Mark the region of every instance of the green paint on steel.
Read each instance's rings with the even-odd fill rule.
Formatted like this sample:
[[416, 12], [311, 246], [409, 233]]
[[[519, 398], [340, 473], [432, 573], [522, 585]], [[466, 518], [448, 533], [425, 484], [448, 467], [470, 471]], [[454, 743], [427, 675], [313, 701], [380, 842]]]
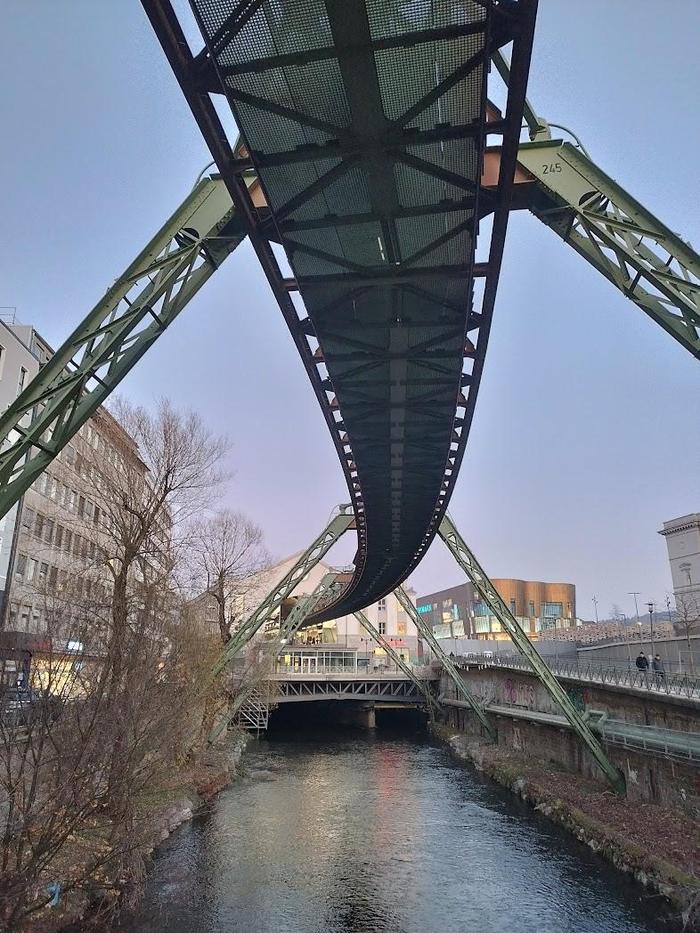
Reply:
[[306, 575], [323, 557], [333, 545], [355, 522], [349, 505], [342, 505], [339, 514], [334, 516], [323, 531], [299, 558], [295, 564], [279, 583], [275, 585], [255, 611], [236, 631], [223, 650], [212, 671], [214, 677], [221, 673], [229, 662], [252, 638], [266, 622], [270, 621], [283, 602], [301, 582]]
[[220, 178], [207, 177], [201, 180], [156, 235], [0, 418], [0, 438], [4, 439], [0, 454], [0, 517], [6, 513], [189, 302], [218, 267], [241, 242], [245, 234], [236, 219], [229, 194]]
[[555, 140], [520, 145], [518, 162], [536, 178], [536, 191], [529, 208], [537, 217], [571, 246], [688, 351], [700, 360], [700, 257], [691, 246], [661, 222], [591, 161], [582, 151], [570, 143]]
[[413, 670], [400, 656], [386, 638], [371, 622], [364, 612], [358, 610], [353, 614], [362, 626], [377, 642], [386, 652], [400, 670], [407, 675], [425, 697], [431, 719], [434, 718], [434, 714], [441, 709], [439, 703], [430, 690], [429, 682], [418, 678]]
[[[273, 663], [285, 647], [286, 642], [293, 637], [305, 620], [325, 598], [335, 598], [341, 587], [336, 581], [337, 573], [330, 573], [325, 575], [311, 594], [301, 597], [293, 608], [280, 630], [280, 637], [272, 643], [262, 646], [268, 655], [268, 660]], [[257, 687], [258, 679], [252, 675], [247, 682], [243, 679], [229, 709], [211, 731], [208, 741], [212, 744], [226, 730], [245, 701], [250, 697]], [[261, 614], [261, 621], [248, 637], [251, 638], [264, 622], [275, 612], [268, 607], [276, 602], [269, 597], [261, 606], [265, 606]], [[307, 567], [304, 573], [308, 572], [320, 558], [316, 558], [313, 564]], [[280, 599], [276, 603], [276, 607], [282, 604]]]
[[459, 671], [440, 645], [431, 628], [420, 615], [403, 588], [399, 586], [394, 591], [398, 601], [414, 623], [422, 638], [426, 641], [437, 658], [439, 658], [445, 670], [455, 686], [458, 692], [470, 706], [478, 718], [483, 727], [492, 740], [496, 741], [497, 737], [494, 727], [488, 718], [479, 700], [471, 693]]
[[576, 733], [589, 750], [608, 779], [618, 792], [623, 793], [625, 789], [625, 777], [609, 759], [595, 735], [533, 644], [524, 632], [448, 516], [441, 520], [439, 534], [460, 566], [471, 581], [482, 599], [489, 607], [519, 650], [529, 662], [533, 670], [562, 711]]

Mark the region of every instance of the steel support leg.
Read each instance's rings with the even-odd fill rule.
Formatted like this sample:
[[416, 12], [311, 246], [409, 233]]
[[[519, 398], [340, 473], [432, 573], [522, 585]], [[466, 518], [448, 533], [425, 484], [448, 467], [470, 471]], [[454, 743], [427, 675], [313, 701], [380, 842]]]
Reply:
[[625, 777], [610, 760], [588, 724], [576, 709], [557, 679], [506, 605], [466, 544], [449, 517], [445, 515], [439, 527], [439, 535], [473, 584], [482, 599], [490, 608], [519, 650], [529, 662], [532, 668], [551, 696], [559, 706], [580, 739], [589, 750], [608, 779], [618, 792], [625, 793]]
[[279, 583], [275, 585], [255, 611], [236, 631], [223, 650], [212, 671], [212, 676], [217, 676], [244, 645], [250, 641], [264, 623], [268, 622], [284, 601], [313, 567], [320, 561], [327, 552], [346, 531], [353, 526], [354, 520], [350, 505], [342, 505], [339, 513], [332, 518], [328, 525], [312, 544], [300, 557], [291, 569]]
[[383, 648], [401, 671], [407, 675], [425, 697], [431, 719], [433, 718], [435, 713], [441, 710], [439, 703], [430, 691], [429, 683], [418, 678], [413, 670], [399, 655], [384, 636], [379, 631], [362, 611], [358, 611], [353, 614], [363, 627]]
[[4, 413], [0, 419], [0, 518], [7, 512], [162, 333], [246, 235], [237, 218], [223, 180], [209, 177], [202, 179], [168, 221]]
[[410, 617], [422, 637], [428, 644], [433, 652], [440, 660], [459, 693], [471, 707], [485, 730], [492, 740], [496, 741], [496, 733], [481, 704], [468, 688], [456, 667], [439, 644], [431, 629], [419, 614], [403, 588], [399, 586], [394, 593], [402, 607]]
[[536, 185], [530, 210], [616, 286], [619, 290], [696, 357], [700, 359], [700, 257], [687, 242], [661, 222], [600, 169], [579, 149], [569, 143], [556, 140], [521, 145], [517, 161], [535, 177]]
[[[268, 653], [268, 660], [272, 666], [288, 641], [292, 639], [310, 613], [314, 611], [321, 601], [326, 598], [335, 598], [342, 585], [337, 582], [337, 573], [325, 574], [321, 581], [311, 594], [301, 598], [293, 608], [285, 622], [280, 628], [280, 637], [273, 642], [263, 646], [263, 650]], [[253, 678], [247, 684], [244, 679], [227, 712], [212, 730], [209, 736], [209, 742], [212, 743], [226, 730], [240, 708], [257, 687], [257, 681]], [[269, 611], [262, 620], [269, 618]]]

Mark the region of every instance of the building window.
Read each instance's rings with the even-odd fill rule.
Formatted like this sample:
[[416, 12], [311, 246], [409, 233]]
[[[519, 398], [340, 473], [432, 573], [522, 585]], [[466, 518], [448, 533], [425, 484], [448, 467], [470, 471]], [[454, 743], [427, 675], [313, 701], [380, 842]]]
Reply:
[[26, 571], [27, 563], [27, 555], [19, 553], [15, 573], [15, 575], [20, 579], [23, 577]]
[[46, 543], [50, 545], [53, 543], [55, 523], [53, 520], [47, 518], [45, 528], [45, 534], [44, 539]]
[[41, 513], [37, 513], [35, 522], [34, 531], [35, 535], [40, 538], [43, 536], [44, 526], [44, 517]]
[[38, 579], [41, 584], [45, 583], [47, 578], [48, 572], [48, 562], [41, 562], [39, 571], [39, 575]]
[[535, 617], [535, 605], [533, 600], [529, 601], [529, 611], [530, 617]]
[[85, 511], [86, 501], [84, 496], [80, 496], [78, 502], [78, 514], [79, 518], [85, 518]]
[[59, 524], [57, 524], [55, 534], [55, 541], [54, 541], [56, 549], [61, 549], [63, 541], [63, 536], [64, 528]]
[[378, 600], [377, 607], [378, 605], [378, 610], [383, 611], [385, 611], [387, 607], [386, 606], [386, 598], [382, 598]]
[[36, 575], [38, 565], [38, 561], [35, 559], [30, 559], [28, 563], [27, 576], [26, 578], [28, 583], [32, 583]]
[[35, 511], [30, 508], [24, 508], [22, 515], [22, 527], [27, 529], [31, 529], [35, 520]]
[[22, 392], [25, 386], [26, 381], [27, 371], [24, 367], [20, 367], [19, 377], [18, 381], [17, 394], [18, 395]]
[[380, 635], [385, 635], [386, 633], [386, 622], [384, 621], [379, 621], [378, 624], [378, 630]]
[[58, 568], [52, 565], [49, 572], [49, 585], [52, 590], [56, 590], [57, 584]]
[[485, 602], [481, 601], [474, 602], [474, 615], [477, 617], [487, 617], [489, 614], [489, 610]]
[[561, 618], [563, 615], [563, 606], [561, 602], [542, 602], [542, 615], [547, 618]]
[[516, 601], [513, 597], [510, 600], [510, 610], [511, 614], [515, 615], [516, 611]]
[[69, 528], [65, 530], [64, 544], [64, 548], [67, 554], [71, 552], [72, 537], [73, 533]]
[[0, 378], [2, 378], [2, 373], [3, 371], [6, 352], [4, 347], [0, 345]]

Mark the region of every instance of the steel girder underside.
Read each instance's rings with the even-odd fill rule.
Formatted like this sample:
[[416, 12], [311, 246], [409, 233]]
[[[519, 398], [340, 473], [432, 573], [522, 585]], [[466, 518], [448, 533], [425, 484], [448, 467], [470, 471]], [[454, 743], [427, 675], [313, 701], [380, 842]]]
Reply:
[[[190, 0], [205, 42], [205, 51], [193, 57], [168, 0], [141, 0], [244, 221], [306, 367], [330, 429], [352, 498], [358, 536], [355, 574], [341, 596], [315, 613], [309, 624], [358, 610], [393, 590], [417, 565], [436, 533], [453, 489], [471, 422], [485, 354], [507, 222], [532, 43], [537, 0], [421, 0], [414, 4], [384, 0]], [[479, 191], [487, 122], [486, 78], [492, 52], [512, 41], [513, 47], [506, 113], [488, 124], [488, 132], [504, 136], [499, 182], [495, 192]], [[209, 94], [225, 93], [248, 151], [235, 159]], [[474, 252], [479, 218], [495, 213], [488, 262], [475, 265]], [[252, 168], [258, 174], [270, 211], [262, 216], [252, 208], [241, 175]], [[270, 244], [282, 243], [295, 277], [284, 278]], [[486, 278], [479, 308], [474, 307], [474, 276]], [[299, 291], [305, 310], [298, 309], [290, 296]]]

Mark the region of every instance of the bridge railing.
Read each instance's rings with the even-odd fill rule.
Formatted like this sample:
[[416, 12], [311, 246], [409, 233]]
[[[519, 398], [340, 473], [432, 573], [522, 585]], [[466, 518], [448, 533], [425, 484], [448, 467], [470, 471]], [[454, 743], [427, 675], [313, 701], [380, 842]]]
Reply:
[[[558, 676], [571, 678], [587, 682], [646, 690], [652, 693], [682, 696], [689, 698], [700, 699], [700, 677], [692, 675], [640, 670], [636, 668], [627, 669], [599, 664], [547, 659], [550, 669]], [[495, 667], [520, 670], [532, 673], [530, 665], [523, 657], [501, 655], [490, 658], [458, 658], [457, 663], [463, 667], [472, 666]]]

